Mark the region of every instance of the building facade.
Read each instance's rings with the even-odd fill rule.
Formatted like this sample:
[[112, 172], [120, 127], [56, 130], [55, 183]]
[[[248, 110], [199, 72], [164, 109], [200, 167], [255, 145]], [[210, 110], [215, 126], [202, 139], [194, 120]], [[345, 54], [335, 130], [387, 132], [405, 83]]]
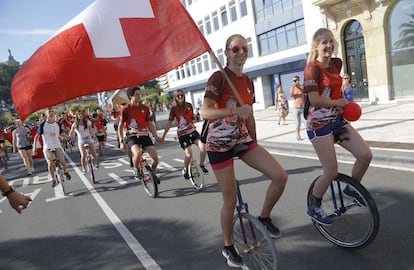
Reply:
[[[274, 104], [274, 95], [277, 85], [281, 84], [287, 95], [292, 83], [292, 77], [297, 74], [303, 83], [303, 73], [313, 34], [319, 27], [326, 27], [332, 30], [337, 41], [335, 55], [343, 59], [343, 73], [348, 73], [351, 78], [351, 83], [354, 88], [354, 96], [357, 101], [370, 103], [385, 102], [396, 99], [414, 99], [414, 76], [410, 76], [414, 70], [414, 26], [411, 22], [414, 18], [414, 0], [209, 0], [182, 0], [183, 4], [209, 43], [212, 50], [224, 67], [225, 63], [224, 47], [227, 37], [235, 33], [242, 34], [248, 41], [250, 48], [249, 57], [245, 65], [245, 73], [252, 78], [255, 86], [255, 100], [254, 109], [263, 109]], [[195, 108], [201, 106], [205, 85], [209, 77], [218, 67], [209, 54], [206, 53], [166, 74], [169, 86], [165, 91], [170, 93], [178, 89], [183, 89]]]

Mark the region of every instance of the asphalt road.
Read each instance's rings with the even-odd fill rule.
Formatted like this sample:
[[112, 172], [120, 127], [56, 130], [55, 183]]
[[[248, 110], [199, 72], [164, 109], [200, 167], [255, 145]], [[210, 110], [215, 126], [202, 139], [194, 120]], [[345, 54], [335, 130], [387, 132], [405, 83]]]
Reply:
[[[158, 146], [160, 161], [158, 175], [161, 181], [159, 198], [153, 199], [147, 196], [139, 183], [133, 180], [128, 160], [124, 154], [114, 147], [108, 146], [108, 155], [102, 160], [97, 175], [98, 183], [94, 185], [79, 171], [79, 155], [77, 151], [67, 154], [71, 167], [72, 179], [67, 186], [70, 196], [62, 196], [59, 186], [53, 190], [47, 181], [46, 164], [41, 160], [36, 160], [36, 175], [26, 177], [21, 167], [4, 173], [18, 191], [32, 195], [33, 201], [23, 214], [17, 215], [8, 205], [4, 198], [0, 198], [0, 269], [14, 270], [61, 269], [160, 269], [173, 270], [194, 269], [198, 270], [229, 269], [220, 253], [222, 242], [219, 224], [219, 213], [221, 205], [221, 195], [212, 173], [206, 176], [206, 188], [201, 192], [194, 190], [189, 182], [181, 177], [182, 153], [177, 142], [171, 141]], [[414, 226], [414, 186], [412, 170], [404, 170], [399, 166], [371, 166], [363, 182], [377, 203], [381, 220], [380, 232], [374, 242], [364, 249], [352, 250], [337, 247], [321, 236], [305, 215], [307, 190], [310, 184], [321, 172], [318, 160], [299, 153], [287, 155], [274, 145], [266, 145], [267, 149], [278, 159], [289, 175], [288, 186], [272, 214], [273, 221], [282, 230], [282, 237], [275, 240], [281, 269], [327, 269], [346, 270], [351, 269], [414, 270], [414, 234], [411, 230]], [[240, 161], [235, 161], [237, 174], [244, 198], [248, 201], [251, 213], [258, 214], [268, 182], [264, 176], [250, 169]], [[340, 171], [349, 175], [351, 169], [350, 160], [344, 160], [340, 164]], [[109, 144], [113, 146], [115, 141], [110, 140]]]

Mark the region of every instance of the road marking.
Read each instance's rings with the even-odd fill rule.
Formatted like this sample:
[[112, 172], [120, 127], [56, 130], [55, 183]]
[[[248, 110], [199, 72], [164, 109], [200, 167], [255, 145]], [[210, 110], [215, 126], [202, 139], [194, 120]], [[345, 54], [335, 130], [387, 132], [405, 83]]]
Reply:
[[122, 222], [120, 219], [96, 190], [86, 177], [76, 165], [70, 157], [65, 153], [66, 158], [70, 163], [73, 168], [83, 183], [90, 192], [92, 196], [113, 225], [138, 259], [147, 270], [161, 270], [161, 269], [151, 256], [150, 256], [138, 241]]
[[107, 174], [121, 185], [124, 185], [128, 183], [128, 182], [124, 180], [120, 177], [114, 173], [109, 173]]
[[[405, 167], [390, 165], [377, 164], [375, 161], [372, 161], [369, 166], [372, 167], [382, 168], [403, 171], [414, 172], [414, 168], [410, 167]], [[318, 160], [320, 159], [316, 156], [309, 156], [302, 154], [303, 155], [291, 154], [284, 152], [272, 151], [268, 151], [273, 155], [286, 156], [291, 157], [305, 158], [307, 159]], [[340, 163], [349, 164], [354, 164], [354, 161], [353, 161], [338, 159], [339, 164]]]

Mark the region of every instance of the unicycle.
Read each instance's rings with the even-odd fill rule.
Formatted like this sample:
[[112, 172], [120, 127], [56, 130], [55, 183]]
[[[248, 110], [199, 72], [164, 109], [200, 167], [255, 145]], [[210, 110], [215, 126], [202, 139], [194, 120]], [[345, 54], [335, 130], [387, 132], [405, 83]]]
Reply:
[[[339, 173], [323, 196], [321, 206], [326, 214], [334, 219], [333, 224], [328, 225], [324, 225], [312, 220], [317, 230], [326, 238], [333, 243], [341, 247], [348, 248], [361, 248], [370, 244], [375, 238], [379, 229], [379, 214], [375, 202], [368, 191], [358, 182], [349, 176]], [[310, 200], [315, 183], [319, 177], [312, 182], [309, 188], [307, 196], [307, 205], [310, 206]], [[346, 187], [353, 192], [353, 196], [347, 195], [344, 191]]]

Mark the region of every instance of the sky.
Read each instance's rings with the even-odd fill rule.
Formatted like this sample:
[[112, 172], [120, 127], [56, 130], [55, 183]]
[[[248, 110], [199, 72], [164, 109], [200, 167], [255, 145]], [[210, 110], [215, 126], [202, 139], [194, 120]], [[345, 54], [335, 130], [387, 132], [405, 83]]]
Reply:
[[22, 64], [25, 61], [59, 29], [93, 2], [93, 0], [0, 0], [0, 62], [7, 62], [9, 55], [8, 49], [10, 49], [14, 59]]

